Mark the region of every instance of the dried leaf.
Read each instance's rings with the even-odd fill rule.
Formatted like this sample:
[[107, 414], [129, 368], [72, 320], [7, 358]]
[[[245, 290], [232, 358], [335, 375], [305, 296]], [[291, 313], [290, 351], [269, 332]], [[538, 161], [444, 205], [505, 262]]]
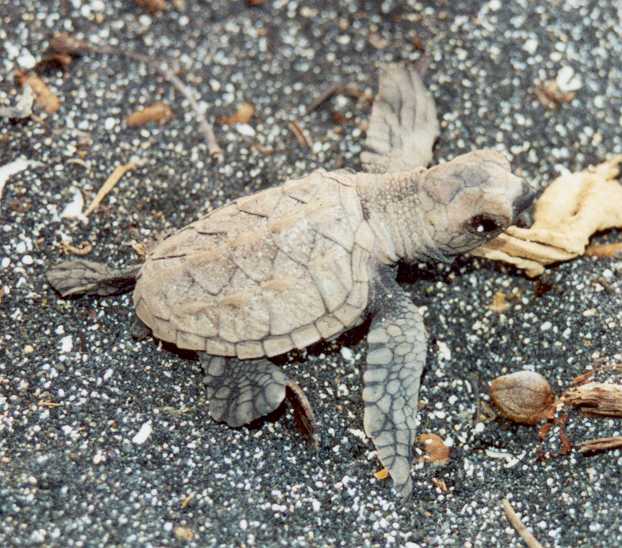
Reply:
[[51, 114], [56, 112], [60, 109], [61, 103], [58, 97], [53, 93], [39, 76], [32, 72], [26, 72], [21, 70], [16, 72], [16, 78], [21, 87], [30, 86], [34, 94], [36, 103], [36, 104], [48, 113]]
[[446, 445], [441, 437], [432, 433], [425, 433], [417, 436], [417, 441], [423, 445], [426, 454], [422, 457], [424, 461], [439, 464], [446, 464], [449, 460], [450, 452], [450, 448]]
[[506, 297], [504, 293], [499, 291], [500, 292], [496, 292], [491, 303], [487, 308], [494, 312], [501, 313], [505, 311], [510, 308], [510, 304], [507, 302]]
[[602, 230], [622, 226], [622, 186], [617, 181], [622, 154], [594, 167], [580, 172], [561, 176], [548, 186], [535, 205], [533, 226], [527, 229], [514, 226], [509, 227], [506, 232], [471, 253], [474, 255], [505, 262], [526, 270], [528, 276], [538, 276], [543, 272], [545, 266], [553, 263], [570, 260], [585, 253], [591, 235]]
[[571, 388], [564, 393], [561, 400], [565, 404], [580, 407], [583, 412], [588, 414], [597, 415], [618, 416], [622, 417], [622, 386], [617, 384], [592, 382]]
[[378, 480], [385, 480], [390, 477], [389, 476], [389, 470], [386, 468], [382, 468], [374, 473], [374, 477]]
[[579, 452], [584, 454], [589, 453], [595, 453], [597, 452], [615, 449], [622, 448], [622, 436], [615, 436], [613, 437], [606, 437], [587, 440], [578, 444], [578, 448]]
[[229, 116], [223, 116], [218, 118], [218, 122], [224, 125], [247, 124], [251, 120], [255, 113], [255, 107], [251, 103], [245, 102], [239, 105], [237, 111], [233, 115]]
[[147, 124], [151, 122], [156, 122], [162, 125], [169, 121], [173, 116], [173, 112], [168, 104], [164, 102], [156, 102], [156, 103], [138, 110], [128, 116], [126, 120], [128, 127], [139, 127]]
[[589, 246], [584, 253], [589, 256], [600, 257], [617, 257], [622, 256], [622, 242], [617, 242], [617, 243], [594, 245]]
[[89, 44], [85, 41], [80, 40], [67, 33], [56, 33], [50, 41], [50, 51], [53, 52], [68, 54], [73, 56], [77, 56], [89, 50], [90, 48]]

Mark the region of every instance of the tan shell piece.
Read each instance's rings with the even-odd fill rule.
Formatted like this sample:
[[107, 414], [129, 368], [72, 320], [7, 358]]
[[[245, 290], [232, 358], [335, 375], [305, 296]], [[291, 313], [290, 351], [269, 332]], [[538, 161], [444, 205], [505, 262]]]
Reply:
[[134, 293], [134, 301], [139, 318], [153, 330], [155, 336], [183, 348], [205, 351], [211, 354], [247, 358], [277, 355], [339, 334], [358, 323], [368, 303], [372, 241], [351, 173], [318, 171], [308, 176], [238, 200], [209, 214], [166, 238], [149, 253], [140, 273]]

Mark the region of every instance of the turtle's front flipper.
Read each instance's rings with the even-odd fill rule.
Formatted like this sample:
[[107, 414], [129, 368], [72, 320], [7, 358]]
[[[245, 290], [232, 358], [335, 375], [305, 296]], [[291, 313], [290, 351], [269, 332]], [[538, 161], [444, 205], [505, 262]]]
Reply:
[[433, 145], [439, 134], [439, 126], [434, 99], [426, 89], [422, 79], [427, 59], [423, 57], [423, 62], [415, 64], [388, 64], [381, 67], [379, 86], [379, 92], [374, 101], [365, 144], [366, 149], [361, 155], [362, 163], [367, 171], [379, 173], [409, 170], [419, 167], [425, 167], [431, 162]]
[[302, 390], [295, 382], [291, 381], [279, 367], [265, 359], [255, 360], [242, 360], [202, 354], [201, 359], [206, 376], [204, 380], [210, 402], [209, 407], [210, 415], [217, 421], [236, 427], [249, 423], [276, 410], [286, 397], [292, 402], [297, 423], [306, 435], [316, 444], [314, 416], [310, 405]]
[[418, 397], [421, 373], [425, 364], [427, 349], [427, 336], [421, 315], [408, 296], [388, 274], [383, 272], [379, 282], [378, 311], [371, 324], [368, 340], [367, 366], [363, 377], [364, 383], [363, 399], [365, 404], [364, 423], [365, 432], [373, 441], [381, 461], [391, 474], [395, 487], [404, 498], [412, 493], [412, 482], [410, 473], [415, 435]]
[[131, 265], [125, 268], [115, 270], [108, 267], [105, 264], [87, 260], [63, 261], [48, 270], [46, 276], [50, 285], [64, 297], [79, 295], [93, 295], [106, 296], [115, 295], [129, 291], [134, 287], [138, 273], [141, 265]]

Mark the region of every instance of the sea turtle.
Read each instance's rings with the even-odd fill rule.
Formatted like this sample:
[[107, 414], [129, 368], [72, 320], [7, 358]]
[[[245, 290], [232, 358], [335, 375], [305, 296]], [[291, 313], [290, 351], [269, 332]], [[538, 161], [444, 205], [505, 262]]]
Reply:
[[447, 163], [426, 170], [438, 130], [434, 101], [423, 85], [418, 65], [391, 65], [383, 69], [362, 160], [367, 172], [317, 170], [309, 175], [236, 200], [165, 237], [148, 253], [144, 264], [116, 271], [90, 261], [72, 261], [59, 264], [48, 272], [48, 280], [63, 296], [80, 293], [113, 294], [135, 286], [133, 297], [137, 315], [157, 338], [200, 353], [205, 369], [211, 416], [232, 426], [244, 425], [278, 408], [290, 387], [312, 429], [312, 412], [302, 392], [269, 358], [340, 335], [371, 315], [366, 368], [363, 377], [364, 427], [400, 494], [407, 496], [412, 492], [411, 468], [420, 378], [426, 359], [427, 337], [421, 313], [395, 279], [398, 262], [450, 261], [501, 233], [532, 201], [532, 191], [524, 181], [511, 173], [508, 161], [498, 151], [480, 150], [464, 154]]

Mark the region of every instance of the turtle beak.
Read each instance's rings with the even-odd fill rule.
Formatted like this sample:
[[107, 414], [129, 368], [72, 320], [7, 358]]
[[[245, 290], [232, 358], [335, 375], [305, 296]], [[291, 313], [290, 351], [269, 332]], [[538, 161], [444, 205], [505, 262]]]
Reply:
[[522, 192], [518, 198], [514, 201], [513, 206], [514, 219], [517, 221], [522, 218], [523, 214], [526, 214], [527, 211], [533, 203], [537, 193], [532, 190], [525, 182], [523, 185]]

